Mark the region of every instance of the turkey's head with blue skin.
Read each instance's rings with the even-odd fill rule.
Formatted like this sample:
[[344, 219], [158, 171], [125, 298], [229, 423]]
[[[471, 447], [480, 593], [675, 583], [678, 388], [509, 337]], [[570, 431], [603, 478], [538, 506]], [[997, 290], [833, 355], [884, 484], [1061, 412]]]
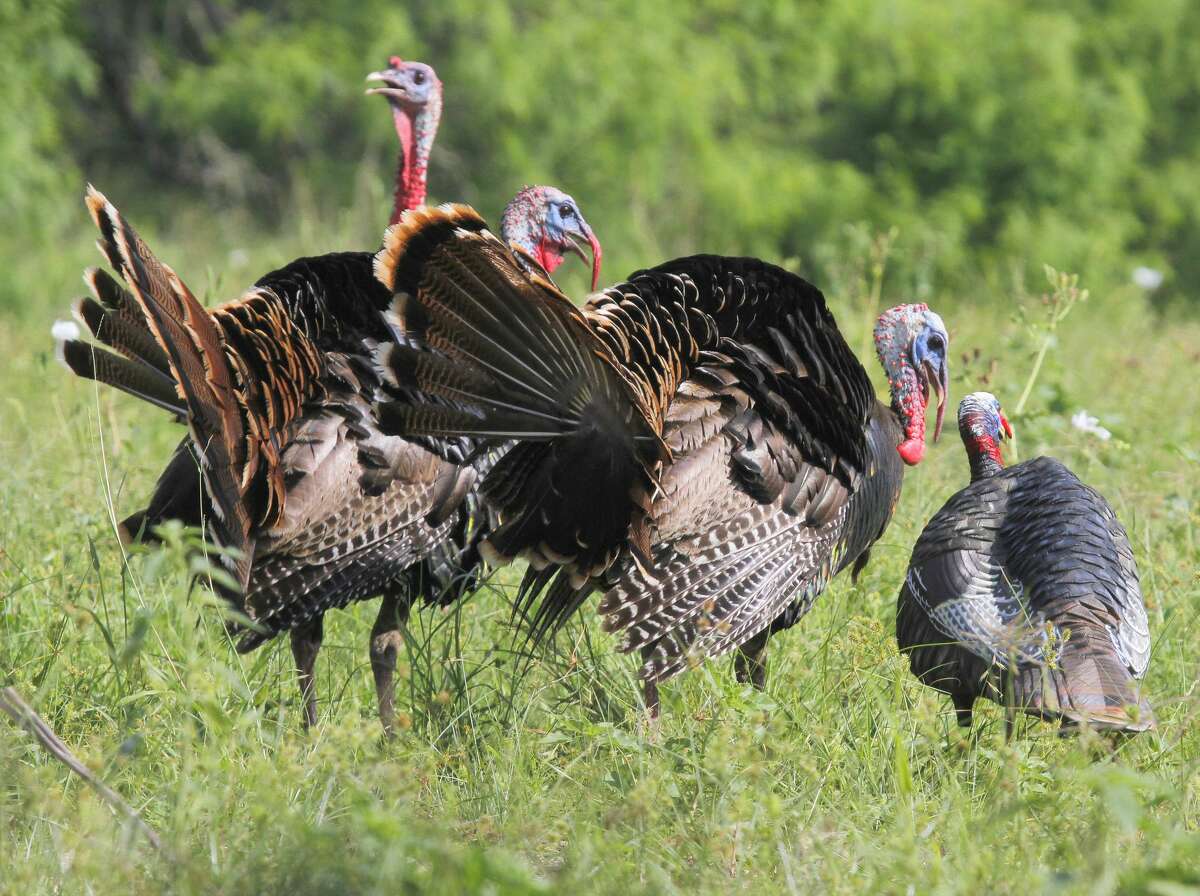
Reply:
[[896, 449], [906, 464], [917, 465], [923, 457], [925, 450], [925, 416], [931, 389], [936, 394], [937, 406], [934, 441], [940, 436], [948, 392], [948, 368], [947, 357], [949, 338], [943, 320], [924, 303], [900, 305], [883, 312], [877, 320], [874, 336], [877, 353], [888, 378], [893, 409], [900, 421], [905, 437]]
[[590, 289], [595, 290], [598, 284], [602, 254], [601, 246], [573, 198], [555, 187], [538, 185], [524, 187], [506, 207], [501, 219], [502, 231], [505, 239], [532, 257], [548, 274], [552, 274], [564, 260], [566, 254], [577, 254], [585, 263], [589, 260], [582, 247], [586, 245], [591, 254], [592, 281]]
[[989, 392], [978, 391], [965, 396], [958, 407], [958, 427], [970, 462], [973, 478], [995, 471], [1004, 467], [999, 443], [1014, 436], [1014, 432], [997, 398]]

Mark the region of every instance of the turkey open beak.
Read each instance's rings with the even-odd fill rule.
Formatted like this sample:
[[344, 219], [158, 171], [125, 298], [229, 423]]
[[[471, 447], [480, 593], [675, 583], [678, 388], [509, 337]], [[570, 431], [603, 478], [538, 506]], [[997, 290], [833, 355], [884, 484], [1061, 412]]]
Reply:
[[1000, 421], [1003, 435], [1010, 440], [1014, 438], [1014, 431], [1009, 421], [1002, 411], [999, 414]]
[[933, 364], [926, 360], [921, 363], [925, 389], [926, 405], [928, 401], [928, 392], [931, 387], [937, 398], [937, 410], [933, 441], [937, 443], [942, 430], [946, 405], [948, 397], [948, 383], [947, 366], [944, 361], [935, 369]]
[[366, 76], [366, 80], [382, 82], [385, 86], [367, 88], [365, 92], [368, 95], [376, 94], [403, 99], [408, 95], [404, 86], [397, 78], [399, 73], [394, 67], [389, 69], [373, 72]]
[[602, 251], [601, 245], [589, 226], [580, 218], [580, 224], [584, 235], [579, 235], [569, 231], [564, 231], [566, 237], [564, 249], [576, 255], [587, 264], [588, 258], [581, 244], [585, 240], [591, 253], [591, 264], [592, 272], [591, 291], [595, 291], [598, 284], [601, 265]]

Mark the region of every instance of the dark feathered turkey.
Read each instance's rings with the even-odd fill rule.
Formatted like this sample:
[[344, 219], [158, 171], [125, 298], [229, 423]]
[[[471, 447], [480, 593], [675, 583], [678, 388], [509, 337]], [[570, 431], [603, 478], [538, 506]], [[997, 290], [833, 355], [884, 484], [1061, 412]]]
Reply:
[[213, 310], [204, 309], [173, 271], [157, 260], [112, 204], [92, 190], [87, 203], [101, 233], [100, 246], [129, 289], [97, 269], [86, 276], [95, 298], [78, 302], [77, 315], [104, 347], [72, 340], [61, 345], [62, 357], [77, 374], [113, 385], [177, 414], [191, 430], [160, 477], [147, 507], [122, 524], [131, 537], [144, 537], [166, 518], [202, 527], [214, 541], [239, 553], [230, 566], [239, 588], [225, 595], [255, 623], [239, 640], [238, 650], [248, 651], [281, 632], [290, 631], [305, 697], [306, 721], [316, 721], [312, 673], [325, 611], [384, 593], [385, 599], [372, 635], [372, 656], [384, 726], [392, 725], [392, 676], [401, 625], [415, 596], [450, 600], [475, 570], [478, 526], [465, 504], [432, 524], [426, 517], [439, 495], [466, 493], [476, 477], [473, 465], [459, 465], [471, 447], [463, 440], [401, 439], [378, 431], [372, 406], [381, 381], [371, 359], [380, 341], [394, 338], [380, 315], [392, 297], [372, 276], [370, 253], [340, 253], [298, 260], [264, 277], [243, 297]]
[[396, 381], [444, 399], [442, 406], [402, 401], [379, 409], [383, 429], [398, 432], [517, 441], [486, 478], [482, 493], [501, 521], [481, 547], [496, 562], [523, 555], [530, 563], [521, 601], [528, 607], [542, 596], [532, 621], [535, 636], [547, 634], [599, 587], [606, 629], [625, 632], [624, 650], [641, 652], [650, 709], [656, 709], [655, 684], [687, 667], [754, 641], [795, 602], [786, 622], [796, 621], [837, 571], [860, 558], [886, 527], [899, 494], [904, 456], [917, 461], [924, 444], [924, 413], [929, 385], [944, 385], [946, 330], [926, 306], [903, 306], [883, 316], [876, 339], [894, 385], [894, 410], [876, 401], [870, 379], [843, 339], [818, 290], [797, 276], [755, 259], [700, 256], [672, 261], [595, 295], [579, 310], [545, 278], [528, 275], [473, 211], [457, 206], [407, 212], [377, 258], [377, 275], [396, 295], [396, 319], [433, 351], [396, 344], [380, 354]]
[[901, 649], [909, 654], [912, 671], [925, 683], [952, 696], [961, 724], [970, 725], [972, 703], [981, 696], [1038, 716], [1097, 727], [1139, 731], [1153, 726], [1153, 715], [1139, 685], [1149, 659], [1150, 637], [1135, 564], [1127, 535], [1107, 501], [1058, 461], [1043, 456], [1003, 469], [995, 446], [1006, 425], [993, 397], [978, 392], [964, 400], [959, 422], [972, 460], [973, 480], [934, 515], [917, 542], [898, 604], [897, 637]]

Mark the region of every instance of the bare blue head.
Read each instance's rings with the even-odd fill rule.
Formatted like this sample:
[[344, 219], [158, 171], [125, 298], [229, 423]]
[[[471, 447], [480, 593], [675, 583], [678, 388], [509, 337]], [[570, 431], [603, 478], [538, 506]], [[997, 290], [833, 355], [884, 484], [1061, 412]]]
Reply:
[[546, 272], [552, 274], [563, 261], [566, 253], [576, 254], [586, 262], [587, 258], [582, 247], [585, 243], [591, 253], [592, 277], [592, 290], [598, 283], [602, 254], [601, 246], [573, 198], [555, 187], [540, 185], [524, 187], [506, 207], [501, 220], [501, 235], [507, 241], [519, 247], [535, 259]]
[[948, 334], [940, 316], [923, 304], [899, 305], [882, 313], [877, 320], [874, 336], [878, 357], [887, 374], [893, 407], [902, 425], [905, 437], [897, 449], [906, 464], [915, 465], [922, 460], [925, 449], [925, 414], [931, 389], [935, 392], [937, 401], [934, 441], [940, 436], [948, 390]]
[[958, 408], [958, 426], [969, 460], [973, 479], [996, 472], [1004, 467], [1000, 449], [1000, 442], [1013, 436], [1013, 429], [1005, 415], [997, 398], [989, 392], [977, 391], [964, 397]]

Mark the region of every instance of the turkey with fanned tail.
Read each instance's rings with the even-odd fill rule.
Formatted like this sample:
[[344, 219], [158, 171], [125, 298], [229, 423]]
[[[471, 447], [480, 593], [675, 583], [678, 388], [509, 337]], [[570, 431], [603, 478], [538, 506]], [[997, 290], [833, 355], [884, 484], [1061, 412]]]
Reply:
[[593, 295], [578, 309], [549, 280], [526, 271], [469, 207], [448, 206], [407, 212], [389, 233], [376, 260], [377, 275], [395, 296], [393, 319], [422, 345], [387, 344], [378, 355], [385, 382], [442, 398], [440, 403], [400, 401], [379, 406], [383, 430], [439, 438], [460, 437], [517, 442], [487, 475], [481, 493], [500, 519], [480, 548], [496, 564], [524, 556], [530, 563], [518, 602], [538, 640], [550, 634], [597, 589], [606, 629], [624, 632], [623, 650], [640, 652], [648, 709], [657, 713], [657, 683], [707, 659], [742, 647], [741, 675], [762, 684], [762, 649], [769, 632], [796, 622], [839, 569], [865, 562], [867, 550], [886, 528], [900, 491], [904, 463], [917, 464], [925, 451], [925, 414], [931, 387], [937, 393], [939, 430], [947, 380], [947, 333], [939, 317], [924, 305], [902, 305], [879, 316], [874, 339], [891, 387], [891, 407], [877, 402], [869, 377], [843, 338], [818, 289], [793, 274], [756, 259], [698, 256], [670, 261]]
[[1011, 734], [1013, 709], [1072, 725], [1133, 732], [1154, 727], [1153, 713], [1139, 683], [1148, 665], [1151, 641], [1134, 558], [1127, 535], [1107, 501], [1054, 458], [1040, 457], [1004, 468], [999, 445], [1013, 430], [994, 395], [979, 391], [962, 399], [957, 419], [970, 464], [971, 481], [934, 515], [917, 541], [898, 601], [897, 640], [919, 680], [951, 696], [960, 725], [971, 725], [974, 700], [983, 697], [1010, 707], [1008, 729]]
[[[454, 600], [473, 574], [485, 518], [465, 513], [477, 476], [494, 461], [465, 438], [402, 438], [380, 432], [373, 409], [382, 383], [373, 358], [380, 345], [397, 337], [383, 319], [392, 296], [372, 275], [372, 253], [350, 252], [300, 259], [264, 277], [242, 297], [211, 310], [203, 307], [173, 270], [160, 262], [106, 198], [89, 187], [86, 204], [101, 234], [99, 246], [125, 285], [97, 268], [84, 276], [94, 297], [78, 301], [76, 316], [97, 342], [60, 338], [59, 357], [75, 374], [116, 387], [175, 414], [190, 428], [156, 484], [147, 507], [124, 521], [122, 531], [132, 539], [151, 539], [156, 525], [173, 518], [201, 528], [223, 548], [236, 587], [221, 590], [255, 624], [240, 636], [238, 651], [249, 651], [282, 632], [290, 632], [308, 725], [316, 721], [315, 659], [322, 640], [324, 612], [383, 594], [384, 599], [371, 638], [371, 659], [385, 732], [393, 728], [394, 671], [400, 629], [414, 599]], [[522, 213], [512, 216], [514, 251], [539, 274], [562, 259], [534, 253], [548, 240], [596, 242], [572, 199], [551, 187], [529, 187], [517, 195]], [[431, 518], [431, 507], [453, 504], [453, 511]]]

